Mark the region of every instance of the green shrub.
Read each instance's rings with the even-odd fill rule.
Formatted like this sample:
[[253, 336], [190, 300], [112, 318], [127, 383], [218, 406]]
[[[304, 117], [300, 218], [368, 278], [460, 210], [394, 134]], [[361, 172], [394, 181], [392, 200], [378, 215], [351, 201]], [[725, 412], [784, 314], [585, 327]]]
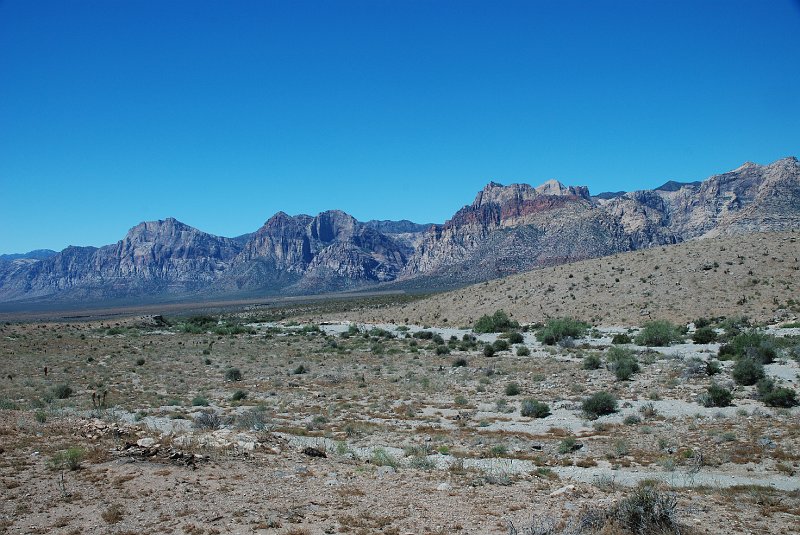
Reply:
[[765, 376], [763, 365], [759, 362], [749, 357], [742, 357], [735, 363], [732, 369], [732, 377], [737, 384], [747, 386], [756, 384], [761, 379]]
[[586, 356], [583, 360], [583, 368], [587, 370], [592, 370], [599, 369], [602, 364], [601, 360], [599, 356], [595, 354], [591, 354]]
[[524, 346], [520, 346], [517, 348], [516, 355], [519, 356], [528, 356], [530, 355], [530, 351], [528, 347]]
[[757, 382], [756, 387], [759, 397], [766, 405], [775, 407], [790, 408], [797, 405], [796, 393], [792, 389], [781, 387], [776, 388], [774, 380], [766, 377]]
[[249, 394], [245, 391], [241, 390], [236, 390], [231, 397], [232, 402], [233, 401], [241, 401], [246, 399], [248, 395]]
[[506, 385], [505, 390], [505, 394], [509, 396], [514, 396], [519, 394], [521, 390], [520, 389], [519, 385], [515, 382], [510, 382]]
[[145, 363], [145, 359], [143, 358], [138, 358], [136, 361], [136, 365], [139, 366], [143, 366]]
[[624, 333], [616, 333], [612, 338], [612, 344], [629, 344], [633, 341], [628, 334]]
[[614, 373], [618, 380], [628, 380], [634, 373], [638, 372], [640, 368], [633, 351], [618, 347], [611, 347], [608, 351], [607, 356], [608, 368]]
[[720, 360], [724, 356], [738, 358], [746, 356], [759, 361], [763, 364], [768, 364], [774, 361], [776, 357], [776, 342], [774, 337], [754, 330], [750, 330], [739, 334], [733, 337], [729, 342], [720, 348]]
[[512, 344], [519, 344], [524, 342], [524, 338], [522, 334], [518, 331], [514, 331], [509, 334], [508, 338], [508, 342]]
[[483, 349], [483, 353], [485, 357], [490, 357], [494, 356], [495, 352], [495, 348], [490, 344], [486, 344]]
[[707, 375], [712, 376], [721, 373], [722, 369], [720, 363], [717, 361], [712, 359], [706, 362], [706, 371]]
[[554, 345], [565, 338], [580, 338], [584, 335], [589, 326], [587, 324], [569, 317], [549, 319], [545, 326], [536, 333], [536, 336], [539, 341], [547, 345]]
[[577, 438], [573, 436], [568, 436], [560, 441], [557, 451], [561, 454], [566, 454], [575, 451], [577, 444]]
[[651, 486], [643, 486], [634, 490], [629, 496], [625, 498], [612, 510], [610, 515], [615, 523], [622, 528], [621, 532], [641, 535], [660, 534], [677, 534], [685, 531], [676, 519], [677, 509], [677, 497], [673, 494], [666, 494]]
[[519, 328], [519, 323], [510, 319], [506, 313], [501, 310], [497, 310], [492, 316], [484, 315], [476, 322], [473, 328], [474, 332], [479, 333], [487, 333], [502, 332]]
[[763, 396], [762, 399], [767, 406], [789, 408], [796, 406], [798, 404], [796, 391], [784, 387], [780, 387], [774, 389]]
[[435, 354], [438, 355], [446, 355], [450, 353], [450, 350], [448, 346], [444, 345], [437, 345], [435, 350]]
[[192, 406], [207, 406], [210, 404], [209, 403], [208, 399], [202, 396], [197, 396], [192, 399]]
[[607, 392], [601, 391], [583, 400], [582, 405], [583, 412], [591, 419], [595, 419], [600, 416], [610, 414], [616, 412], [617, 408], [617, 400], [613, 395]]
[[509, 348], [509, 344], [505, 340], [499, 339], [493, 343], [493, 346], [496, 352], [507, 350]]
[[222, 421], [219, 415], [213, 410], [204, 410], [197, 415], [194, 419], [193, 426], [198, 429], [205, 430], [215, 430], [220, 428], [222, 424]]
[[237, 382], [242, 380], [242, 376], [241, 371], [237, 368], [230, 368], [225, 371], [225, 380], [233, 382]]
[[469, 364], [465, 358], [457, 358], [459, 359], [454, 360], [452, 364], [452, 367], [465, 367]]
[[52, 394], [55, 398], [60, 399], [66, 399], [70, 397], [73, 393], [73, 391], [69, 385], [65, 384], [59, 384], [54, 386], [52, 390]]
[[551, 414], [550, 411], [549, 406], [545, 403], [530, 398], [522, 401], [520, 411], [521, 415], [525, 417], [543, 418]]
[[714, 342], [717, 340], [717, 334], [712, 328], [708, 327], [703, 327], [698, 329], [693, 333], [692, 338], [693, 342], [699, 344], [706, 344]]
[[656, 320], [645, 323], [642, 329], [635, 339], [636, 344], [644, 346], [669, 346], [672, 342], [682, 339], [678, 327], [665, 320]]
[[428, 331], [422, 330], [424, 331], [419, 331], [411, 335], [415, 338], [423, 340], [432, 340], [434, 336], [434, 332]]
[[712, 322], [711, 320], [707, 318], [701, 317], [694, 321], [695, 329], [699, 329], [711, 326]]
[[383, 448], [375, 448], [372, 453], [370, 461], [373, 465], [378, 466], [389, 466], [394, 468], [398, 468], [398, 463], [396, 459], [388, 452]]
[[294, 369], [292, 373], [295, 375], [299, 375], [308, 373], [309, 369], [304, 365], [302, 364], [300, 365], [299, 365]]
[[733, 398], [731, 391], [714, 383], [712, 383], [707, 390], [707, 392], [700, 397], [700, 403], [706, 407], [722, 407], [729, 406]]
[[67, 469], [73, 471], [78, 470], [86, 452], [82, 448], [76, 447], [71, 447], [66, 450], [56, 453], [50, 460], [50, 468], [57, 470]]

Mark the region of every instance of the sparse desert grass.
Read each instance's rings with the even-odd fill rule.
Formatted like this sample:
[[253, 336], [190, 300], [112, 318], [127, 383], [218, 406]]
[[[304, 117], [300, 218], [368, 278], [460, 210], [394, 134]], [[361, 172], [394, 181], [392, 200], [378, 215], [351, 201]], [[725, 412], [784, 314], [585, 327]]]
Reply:
[[[180, 501], [185, 494], [198, 503], [153, 512], [188, 525], [191, 515], [180, 516], [184, 510], [220, 510], [231, 523], [248, 518], [245, 508], [259, 511], [258, 522], [266, 525], [280, 517], [284, 530], [293, 525], [334, 527], [343, 507], [357, 508], [347, 515], [359, 517], [363, 501], [357, 493], [340, 495], [338, 488], [361, 488], [364, 496], [381, 495], [386, 515], [395, 515], [385, 529], [425, 533], [420, 517], [433, 518], [453, 496], [465, 496], [449, 506], [468, 519], [462, 531], [494, 533], [501, 516], [471, 514], [468, 509], [526, 513], [529, 506], [520, 496], [542, 495], [545, 507], [562, 503], [546, 497], [560, 487], [577, 484], [576, 504], [590, 503], [601, 490], [573, 481], [568, 474], [613, 464], [619, 477], [614, 486], [618, 503], [633, 492], [623, 478], [628, 470], [659, 472], [682, 478], [702, 450], [705, 463], [699, 470], [720, 473], [752, 463], [768, 477], [797, 469], [797, 408], [770, 407], [764, 396], [787, 386], [777, 378], [770, 388], [736, 387], [736, 404], [747, 410], [706, 408], [695, 401], [712, 382], [705, 370], [710, 354], [701, 352], [697, 374], [681, 375], [693, 357], [638, 350], [641, 369], [624, 381], [615, 381], [612, 370], [584, 370], [584, 362], [609, 353], [607, 334], [589, 331], [574, 349], [529, 342], [532, 355], [521, 357], [503, 350], [488, 358], [470, 335], [429, 328], [430, 338], [405, 336], [405, 331], [365, 326], [346, 338], [301, 326], [253, 325], [253, 331], [230, 335], [184, 332], [177, 327], [152, 330], [118, 320], [120, 331], [109, 338], [107, 324], [13, 324], [0, 331], [0, 373], [15, 377], [0, 384], [2, 446], [7, 451], [0, 459], [3, 486], [15, 477], [46, 477], [57, 498], [91, 506], [96, 520], [114, 503], [124, 507], [119, 529], [143, 515], [135, 501], [157, 495]], [[146, 489], [145, 463], [119, 464], [87, 454], [78, 470], [44, 471], [47, 459], [71, 446], [108, 453], [135, 439], [109, 435], [96, 444], [71, 427], [73, 410], [89, 411], [110, 423], [137, 420], [141, 430], [159, 420], [202, 438], [212, 435], [192, 426], [209, 408], [219, 420], [207, 428], [254, 437], [264, 444], [246, 455], [235, 447], [219, 451], [209, 450], [196, 439], [186, 448], [210, 455], [220, 467], [169, 465], [170, 477], [157, 476], [177, 488]], [[319, 502], [324, 513], [304, 508], [305, 522], [286, 501], [281, 511], [265, 510], [280, 497], [238, 507], [224, 488], [265, 493], [264, 474], [293, 483], [280, 486], [299, 503]], [[404, 485], [415, 507], [430, 503], [432, 509], [409, 519], [389, 493]], [[617, 414], [605, 412], [604, 403], [582, 403], [601, 390], [616, 401]], [[299, 439], [328, 453], [327, 460], [304, 456], [293, 441]], [[108, 391], [108, 410], [93, 411], [91, 393]], [[713, 380], [732, 386], [731, 363], [722, 363]], [[69, 384], [74, 393], [65, 399], [49, 395], [56, 384]], [[190, 493], [180, 490], [211, 473], [217, 478], [209, 488], [207, 480]], [[89, 480], [112, 482], [101, 501]], [[704, 514], [722, 514], [723, 504], [712, 502]], [[240, 381], [225, 381], [228, 369], [239, 369]], [[523, 478], [506, 469], [527, 462]], [[504, 388], [513, 382], [519, 390], [516, 396], [506, 397]], [[370, 469], [374, 465], [398, 466], [397, 473]], [[606, 414], [595, 427], [584, 420], [583, 409], [589, 418]], [[210, 347], [211, 364], [204, 364], [203, 351]], [[750, 511], [731, 510], [753, 522]], [[451, 355], [436, 354], [440, 346], [450, 347]], [[34, 518], [36, 506], [18, 518]], [[63, 493], [57, 485], [62, 471], [65, 475]], [[397, 453], [407, 443], [420, 448]], [[453, 490], [434, 490], [445, 481]], [[198, 396], [208, 403], [191, 407]], [[142, 493], [126, 499], [121, 491]], [[139, 354], [147, 363], [133, 366]], [[475, 468], [492, 462], [490, 471]], [[217, 493], [228, 501], [213, 501]], [[787, 508], [797, 507], [791, 496]], [[41, 460], [30, 454], [40, 450]]]

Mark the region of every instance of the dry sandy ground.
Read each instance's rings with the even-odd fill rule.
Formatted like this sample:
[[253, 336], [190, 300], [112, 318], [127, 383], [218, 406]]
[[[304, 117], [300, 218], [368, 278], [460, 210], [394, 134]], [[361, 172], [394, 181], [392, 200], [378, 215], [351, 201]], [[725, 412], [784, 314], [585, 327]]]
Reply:
[[348, 319], [367, 322], [393, 322], [445, 326], [471, 325], [481, 316], [501, 309], [522, 323], [542, 322], [551, 317], [570, 316], [601, 325], [637, 325], [649, 319], [664, 319], [685, 323], [700, 317], [745, 315], [759, 321], [800, 313], [800, 233], [789, 232], [747, 235], [694, 241], [672, 246], [660, 247], [538, 270], [474, 285], [402, 306], [386, 308], [367, 308], [344, 315], [308, 317], [317, 321]]
[[[697, 372], [696, 363], [716, 356], [718, 345], [688, 343], [653, 349], [632, 346], [643, 369], [629, 381], [617, 381], [608, 369], [586, 370], [582, 364], [589, 355], [605, 356], [612, 333], [629, 330], [620, 326], [596, 330], [572, 347], [544, 347], [528, 332], [522, 343], [486, 358], [480, 344], [462, 347], [459, 342], [468, 331], [443, 328], [430, 331], [450, 340], [449, 353], [437, 354], [435, 342], [413, 337], [419, 326], [361, 325], [357, 334], [343, 338], [350, 324], [323, 325], [322, 331], [295, 324], [274, 325], [249, 318], [252, 332], [233, 335], [192, 333], [134, 318], [113, 323], [5, 324], [0, 328], [0, 530], [7, 533], [386, 533], [508, 533], [548, 521], [572, 528], [589, 511], [610, 511], [644, 484], [677, 497], [676, 517], [689, 533], [793, 533], [800, 518], [800, 409], [769, 408], [755, 398], [754, 388], [732, 385], [729, 361], [714, 378]], [[620, 400], [618, 412], [589, 421], [579, 408], [586, 396], [604, 389]], [[697, 401], [712, 381], [734, 387], [734, 406], [708, 409]], [[780, 384], [798, 390], [798, 363], [783, 350], [777, 362], [766, 369]], [[521, 415], [524, 397], [547, 402], [552, 413], [541, 419]], [[53, 462], [70, 447], [84, 451], [75, 468]], [[198, 429], [204, 410], [217, 414], [219, 429]], [[57, 385], [69, 385], [73, 393], [61, 400], [53, 394]], [[783, 338], [798, 335], [795, 328], [770, 331]], [[323, 459], [302, 452], [309, 446], [326, 453]], [[241, 380], [225, 380], [233, 368], [240, 370]], [[519, 386], [519, 395], [507, 394], [510, 382]], [[605, 533], [626, 533], [618, 527], [607, 527]], [[531, 355], [515, 355], [524, 345]], [[499, 335], [480, 335], [486, 343]]]

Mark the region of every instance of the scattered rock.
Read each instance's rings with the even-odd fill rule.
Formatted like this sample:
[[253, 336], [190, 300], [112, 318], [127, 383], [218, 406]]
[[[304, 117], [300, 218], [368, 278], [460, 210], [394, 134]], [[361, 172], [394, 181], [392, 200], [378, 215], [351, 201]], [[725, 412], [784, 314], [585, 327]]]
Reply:
[[323, 451], [319, 449], [310, 446], [303, 449], [302, 453], [310, 457], [327, 458], [327, 454]]
[[394, 474], [396, 473], [396, 469], [394, 467], [388, 466], [381, 466], [377, 469], [376, 473], [378, 477], [383, 477]]

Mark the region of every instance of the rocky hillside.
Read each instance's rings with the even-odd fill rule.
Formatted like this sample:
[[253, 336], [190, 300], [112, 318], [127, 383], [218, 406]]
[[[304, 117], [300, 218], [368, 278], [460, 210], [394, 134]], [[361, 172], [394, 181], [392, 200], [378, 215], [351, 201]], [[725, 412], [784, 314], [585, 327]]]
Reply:
[[[655, 247], [545, 268], [469, 286], [397, 307], [375, 309], [336, 315], [337, 320], [348, 319], [366, 322], [403, 322], [424, 325], [449, 326], [471, 326], [481, 316], [501, 309], [522, 323], [542, 322], [552, 317], [569, 316], [604, 325], [636, 325], [651, 319], [667, 319], [678, 322], [688, 322], [700, 317], [745, 316], [759, 321], [790, 320], [800, 316], [800, 232], [752, 233], [742, 235], [700, 239], [669, 246]], [[309, 319], [317, 322], [334, 318], [314, 317]]]
[[276, 213], [258, 231], [235, 238], [216, 237], [172, 219], [142, 223], [132, 228], [122, 241], [102, 247], [70, 247], [52, 256], [0, 260], [0, 301], [27, 300], [98, 300], [135, 297], [139, 299], [310, 294], [388, 284], [397, 289], [445, 289], [544, 267], [707, 237], [800, 229], [800, 165], [796, 158], [786, 158], [765, 166], [748, 163], [733, 171], [691, 183], [668, 182], [659, 189], [591, 196], [586, 187], [566, 186], [553, 180], [536, 187], [525, 184], [503, 185], [491, 182], [473, 200], [442, 225], [421, 225], [406, 221], [358, 221], [344, 212], [332, 210], [313, 216]]
[[586, 188], [566, 187], [553, 180], [537, 188], [522, 184], [506, 186], [490, 182], [477, 196], [472, 204], [459, 210], [451, 220], [428, 231], [400, 276], [409, 279], [434, 275], [445, 281], [463, 282], [484, 280], [539, 267], [603, 256], [619, 252], [675, 243], [706, 236], [800, 228], [800, 165], [796, 158], [786, 158], [765, 166], [748, 163], [731, 172], [711, 177], [705, 181], [684, 184], [669, 182], [660, 188], [592, 198]]

